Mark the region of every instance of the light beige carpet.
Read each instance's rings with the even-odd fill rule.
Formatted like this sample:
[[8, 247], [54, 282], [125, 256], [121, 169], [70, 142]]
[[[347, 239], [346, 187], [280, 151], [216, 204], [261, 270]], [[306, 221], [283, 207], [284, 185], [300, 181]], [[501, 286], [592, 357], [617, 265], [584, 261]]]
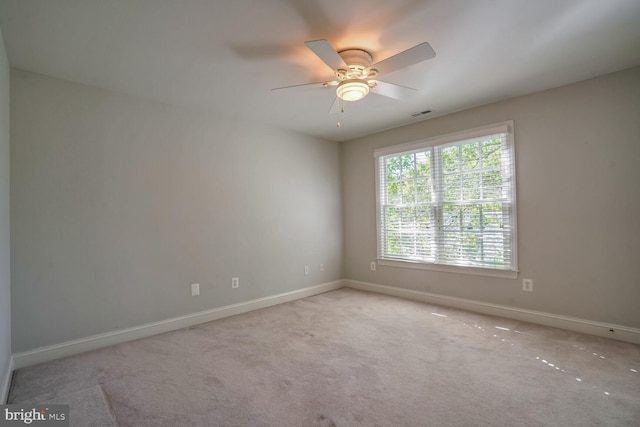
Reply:
[[70, 394], [58, 395], [53, 392], [47, 395], [38, 396], [21, 403], [30, 404], [62, 404], [69, 405], [69, 417], [75, 421], [71, 424], [75, 426], [92, 427], [109, 427], [117, 425], [114, 416], [111, 411], [102, 390], [100, 386], [98, 385], [92, 387], [74, 392]]
[[[17, 371], [9, 399], [13, 404], [38, 398], [72, 405], [72, 426], [110, 425], [110, 414], [120, 426], [579, 426], [640, 426], [640, 346], [571, 332], [348, 289], [336, 291], [170, 333], [131, 342]], [[86, 401], [59, 401], [83, 390], [92, 390]], [[99, 392], [105, 394], [101, 408]], [[104, 417], [96, 424], [95, 416]]]

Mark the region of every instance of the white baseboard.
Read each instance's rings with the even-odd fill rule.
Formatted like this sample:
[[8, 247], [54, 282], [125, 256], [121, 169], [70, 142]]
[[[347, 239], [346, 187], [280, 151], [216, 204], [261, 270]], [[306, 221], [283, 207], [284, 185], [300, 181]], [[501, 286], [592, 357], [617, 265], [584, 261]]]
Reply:
[[344, 287], [342, 279], [302, 289], [235, 304], [134, 327], [101, 334], [14, 354], [13, 360], [17, 369], [108, 346], [134, 340], [199, 324], [276, 305], [338, 289]]
[[592, 321], [565, 316], [458, 298], [353, 280], [339, 280], [298, 290], [204, 311], [135, 327], [110, 332], [14, 354], [7, 370], [0, 379], [0, 399], [6, 399], [13, 370], [108, 346], [130, 341], [203, 323], [264, 308], [346, 287], [385, 294], [413, 300], [446, 306], [543, 325], [640, 344], [640, 329]]
[[640, 329], [631, 328], [619, 325], [598, 322], [577, 318], [530, 310], [494, 304], [412, 290], [352, 280], [344, 280], [344, 285], [351, 288], [379, 293], [435, 304], [502, 317], [589, 334], [618, 340], [636, 344], [640, 344]]
[[9, 390], [10, 390], [12, 375], [14, 368], [14, 361], [13, 357], [10, 357], [6, 369], [0, 372], [3, 376], [0, 376], [0, 404], [5, 404], [7, 401]]

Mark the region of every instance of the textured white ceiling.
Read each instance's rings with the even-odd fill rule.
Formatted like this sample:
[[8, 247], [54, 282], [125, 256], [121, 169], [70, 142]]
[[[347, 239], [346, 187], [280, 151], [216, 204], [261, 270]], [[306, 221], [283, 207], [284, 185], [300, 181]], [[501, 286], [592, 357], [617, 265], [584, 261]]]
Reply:
[[[235, 119], [249, 120], [338, 141], [346, 140], [415, 121], [409, 113], [430, 109], [435, 116], [518, 95], [525, 94], [640, 65], [640, 0], [230, 0], [0, 0], [0, 22], [11, 66], [18, 68]], [[335, 91], [322, 88], [291, 93], [271, 92], [270, 88], [331, 79], [333, 73], [304, 45], [304, 41], [325, 38], [337, 48], [360, 47], [373, 52], [375, 62], [427, 40], [437, 53], [436, 58], [380, 78], [384, 80], [419, 89], [418, 96], [403, 102], [372, 95], [357, 103], [347, 103], [345, 113], [328, 115]], [[340, 117], [341, 129], [335, 126]]]

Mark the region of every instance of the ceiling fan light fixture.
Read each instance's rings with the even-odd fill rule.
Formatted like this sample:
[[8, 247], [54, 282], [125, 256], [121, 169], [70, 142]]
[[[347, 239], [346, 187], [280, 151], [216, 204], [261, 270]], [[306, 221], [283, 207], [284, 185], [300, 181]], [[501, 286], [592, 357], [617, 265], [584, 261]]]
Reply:
[[366, 80], [360, 79], [349, 79], [343, 81], [338, 84], [336, 91], [337, 96], [342, 99], [346, 101], [357, 101], [364, 98], [369, 92], [370, 88]]

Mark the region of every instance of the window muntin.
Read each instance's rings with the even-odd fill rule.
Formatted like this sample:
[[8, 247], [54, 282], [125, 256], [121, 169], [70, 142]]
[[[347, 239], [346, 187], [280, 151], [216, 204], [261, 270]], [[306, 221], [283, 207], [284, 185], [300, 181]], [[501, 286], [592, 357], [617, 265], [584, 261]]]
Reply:
[[515, 185], [513, 165], [512, 123], [488, 129], [471, 131], [472, 137], [462, 135], [457, 139], [450, 136], [412, 144], [408, 147], [386, 148], [383, 153], [377, 152], [378, 255], [380, 259], [506, 270], [517, 270], [515, 215]]

